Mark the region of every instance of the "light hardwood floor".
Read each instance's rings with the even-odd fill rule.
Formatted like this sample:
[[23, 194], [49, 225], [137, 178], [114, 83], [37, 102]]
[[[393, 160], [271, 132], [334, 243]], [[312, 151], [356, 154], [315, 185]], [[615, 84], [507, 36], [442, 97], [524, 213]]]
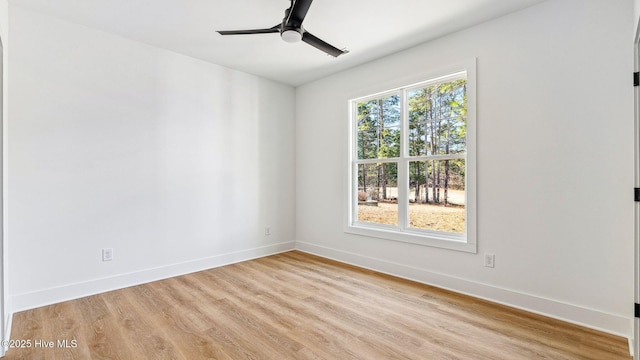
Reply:
[[[6, 359], [369, 359], [629, 359], [627, 340], [621, 338], [507, 307], [294, 251], [26, 311], [16, 314], [13, 321], [12, 340], [31, 340], [31, 349], [9, 349]], [[41, 346], [53, 340], [53, 348], [35, 348], [37, 340]], [[57, 340], [68, 340], [67, 348], [57, 346]]]

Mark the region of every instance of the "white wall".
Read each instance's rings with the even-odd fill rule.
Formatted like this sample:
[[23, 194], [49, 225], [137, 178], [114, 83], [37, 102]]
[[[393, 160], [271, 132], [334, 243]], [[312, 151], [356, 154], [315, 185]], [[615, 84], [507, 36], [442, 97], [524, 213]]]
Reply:
[[[633, 292], [633, 90], [629, 80], [633, 69], [632, 25], [632, 2], [599, 0], [554, 0], [297, 88], [296, 240], [299, 249], [464, 292], [625, 336], [631, 336]], [[439, 66], [477, 56], [478, 86], [477, 129], [478, 189], [478, 255], [352, 235], [344, 233], [348, 115], [347, 99], [363, 95], [380, 84], [421, 74]], [[496, 254], [496, 269], [482, 267], [484, 252]]]
[[[16, 311], [54, 302], [293, 248], [295, 179], [294, 130], [295, 90], [291, 87], [35, 13], [12, 5], [10, 29], [12, 39], [9, 129], [9, 188], [10, 288]], [[114, 248], [114, 261], [101, 262], [101, 248]], [[264, 236], [264, 226], [271, 226], [272, 236]]]
[[638, 28], [638, 25], [640, 21], [640, 0], [633, 0], [634, 2], [634, 34], [635, 34]]

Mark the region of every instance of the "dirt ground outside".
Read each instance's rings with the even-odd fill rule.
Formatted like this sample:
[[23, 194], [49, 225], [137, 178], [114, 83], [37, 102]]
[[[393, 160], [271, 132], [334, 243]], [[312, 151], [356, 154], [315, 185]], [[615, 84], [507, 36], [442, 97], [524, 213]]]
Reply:
[[[465, 226], [465, 208], [461, 206], [442, 206], [427, 204], [410, 204], [409, 209], [410, 227], [414, 228], [455, 233], [465, 234]], [[397, 203], [391, 203], [381, 202], [376, 206], [358, 206], [358, 221], [370, 222], [379, 224], [398, 225], [398, 207]]]

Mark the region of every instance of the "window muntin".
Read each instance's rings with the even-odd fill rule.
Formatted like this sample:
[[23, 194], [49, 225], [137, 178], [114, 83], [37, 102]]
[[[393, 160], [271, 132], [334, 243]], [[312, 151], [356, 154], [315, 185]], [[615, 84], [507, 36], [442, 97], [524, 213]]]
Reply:
[[[418, 243], [435, 244], [432, 240], [462, 243], [473, 243], [475, 252], [475, 234], [469, 239], [469, 226], [475, 227], [475, 213], [470, 219], [468, 206], [469, 200], [474, 205], [475, 190], [468, 192], [468, 146], [469, 94], [474, 95], [475, 79], [472, 79], [472, 91], [469, 91], [469, 71], [460, 71], [428, 81], [351, 101], [353, 143], [351, 158], [351, 182], [350, 218], [347, 231], [366, 235]], [[472, 121], [476, 113], [472, 107]], [[474, 122], [470, 132], [475, 133]], [[471, 167], [475, 170], [475, 160]], [[472, 185], [476, 181], [472, 175]]]

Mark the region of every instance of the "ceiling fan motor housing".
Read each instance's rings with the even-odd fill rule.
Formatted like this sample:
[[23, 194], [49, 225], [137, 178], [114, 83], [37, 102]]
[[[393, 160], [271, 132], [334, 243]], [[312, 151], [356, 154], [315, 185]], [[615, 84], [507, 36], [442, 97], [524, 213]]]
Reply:
[[294, 43], [298, 42], [302, 40], [303, 32], [303, 30], [301, 26], [297, 27], [293, 26], [283, 26], [281, 33], [281, 36], [284, 41], [290, 43]]

